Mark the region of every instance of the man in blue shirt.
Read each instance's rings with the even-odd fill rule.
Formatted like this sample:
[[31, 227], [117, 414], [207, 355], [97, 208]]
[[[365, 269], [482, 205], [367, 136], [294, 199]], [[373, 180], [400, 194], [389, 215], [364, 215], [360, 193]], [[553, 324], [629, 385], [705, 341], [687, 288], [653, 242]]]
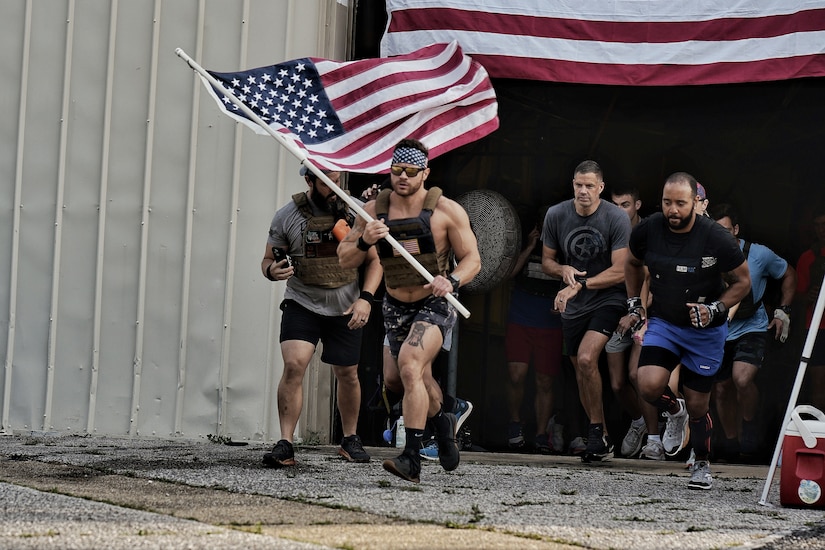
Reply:
[[[711, 208], [711, 217], [735, 237], [747, 260], [751, 276], [751, 293], [729, 312], [730, 323], [722, 366], [717, 374], [716, 391], [716, 408], [725, 436], [724, 450], [729, 459], [740, 453], [749, 457], [757, 453], [759, 443], [756, 418], [760, 395], [754, 379], [764, 360], [768, 334], [772, 333], [774, 338], [783, 343], [787, 340], [790, 321], [789, 316], [796, 285], [796, 272], [787, 261], [765, 246], [740, 239], [737, 211], [730, 204], [720, 204]], [[781, 300], [770, 321], [762, 301], [769, 278], [781, 281]], [[743, 419], [740, 432], [737, 419], [740, 414]]]

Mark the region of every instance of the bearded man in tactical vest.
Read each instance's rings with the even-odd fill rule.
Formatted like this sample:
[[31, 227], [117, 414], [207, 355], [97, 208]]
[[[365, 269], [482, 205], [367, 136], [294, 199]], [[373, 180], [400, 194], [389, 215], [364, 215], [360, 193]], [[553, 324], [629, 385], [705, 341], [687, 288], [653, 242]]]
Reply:
[[[457, 468], [460, 458], [455, 436], [457, 421], [454, 413], [442, 411], [443, 397], [437, 384], [432, 383], [432, 363], [442, 348], [448, 349], [458, 313], [445, 297], [471, 280], [480, 271], [480, 255], [467, 213], [458, 203], [443, 196], [437, 187], [426, 189], [424, 184], [429, 175], [427, 147], [417, 140], [405, 139], [396, 144], [390, 169], [392, 189], [383, 190], [375, 200], [365, 205], [365, 211], [373, 220], [368, 223], [362, 218], [357, 218], [353, 229], [339, 246], [338, 253], [342, 268], [355, 267], [377, 249], [383, 269], [386, 288], [382, 311], [390, 352], [403, 384], [404, 394], [402, 405], [405, 422], [406, 446], [400, 457], [383, 461], [383, 467], [390, 473], [417, 484], [420, 480], [420, 451], [426, 421], [430, 419], [436, 431], [441, 465], [447, 472]], [[383, 238], [390, 234], [434, 277], [430, 284]], [[458, 264], [451, 270], [448, 259], [452, 250]]]
[[[262, 459], [266, 466], [278, 468], [295, 464], [292, 440], [303, 405], [302, 381], [319, 340], [323, 343], [322, 361], [331, 365], [337, 380], [337, 401], [344, 437], [337, 453], [349, 462], [366, 462], [370, 460], [356, 431], [361, 401], [361, 392], [358, 371], [363, 328], [370, 316], [373, 294], [380, 284], [382, 275], [380, 263], [374, 251], [365, 255], [349, 269], [339, 267], [336, 251], [340, 234], [336, 226], [347, 231], [354, 218], [346, 206], [328, 186], [303, 166], [300, 171], [308, 186], [308, 191], [293, 195], [292, 201], [277, 211], [272, 221], [261, 267], [264, 276], [271, 281], [286, 281], [286, 288], [280, 308], [283, 312], [280, 337], [284, 368], [278, 389], [278, 407], [281, 439]], [[359, 290], [357, 266], [365, 262], [363, 290]], [[339, 182], [340, 172], [324, 172], [334, 184]]]

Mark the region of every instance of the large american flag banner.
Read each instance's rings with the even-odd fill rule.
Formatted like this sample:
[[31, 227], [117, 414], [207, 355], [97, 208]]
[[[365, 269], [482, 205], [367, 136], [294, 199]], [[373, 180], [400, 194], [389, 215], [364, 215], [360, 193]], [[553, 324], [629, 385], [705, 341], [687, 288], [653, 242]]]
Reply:
[[430, 43], [457, 40], [467, 53], [486, 67], [491, 77], [612, 85], [697, 85], [777, 80], [825, 75], [825, 0], [426, 0], [386, 0], [389, 21], [381, 45], [381, 56], [399, 55]]
[[[274, 130], [293, 142], [313, 163], [322, 168], [365, 173], [380, 173], [389, 171], [394, 145], [401, 139], [411, 137], [422, 141], [430, 150], [430, 159], [485, 136], [498, 127], [497, 104], [495, 93], [485, 69], [463, 53], [456, 41], [450, 43], [431, 44], [396, 57], [343, 62], [314, 58], [305, 58], [235, 73], [208, 72]], [[268, 132], [251, 120], [221, 92], [203, 79], [207, 89], [225, 113], [262, 134]]]

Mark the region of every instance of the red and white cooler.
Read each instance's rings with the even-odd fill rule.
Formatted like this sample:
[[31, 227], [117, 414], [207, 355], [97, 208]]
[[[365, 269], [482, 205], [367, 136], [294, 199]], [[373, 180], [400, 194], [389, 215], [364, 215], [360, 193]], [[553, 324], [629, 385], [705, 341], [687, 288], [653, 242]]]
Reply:
[[[825, 413], [809, 405], [800, 405], [793, 410], [790, 420], [786, 428], [783, 443], [780, 488], [780, 501], [783, 506], [821, 508], [825, 508]], [[810, 416], [814, 419], [803, 419], [802, 415]]]

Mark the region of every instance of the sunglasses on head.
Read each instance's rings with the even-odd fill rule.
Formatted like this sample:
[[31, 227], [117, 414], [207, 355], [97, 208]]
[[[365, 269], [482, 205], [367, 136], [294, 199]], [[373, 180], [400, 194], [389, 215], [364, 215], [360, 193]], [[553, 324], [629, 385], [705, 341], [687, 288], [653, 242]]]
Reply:
[[392, 165], [390, 169], [391, 173], [396, 176], [401, 176], [402, 172], [406, 173], [407, 177], [412, 178], [417, 176], [421, 171], [425, 170], [425, 168], [415, 167], [404, 167], [397, 165]]

